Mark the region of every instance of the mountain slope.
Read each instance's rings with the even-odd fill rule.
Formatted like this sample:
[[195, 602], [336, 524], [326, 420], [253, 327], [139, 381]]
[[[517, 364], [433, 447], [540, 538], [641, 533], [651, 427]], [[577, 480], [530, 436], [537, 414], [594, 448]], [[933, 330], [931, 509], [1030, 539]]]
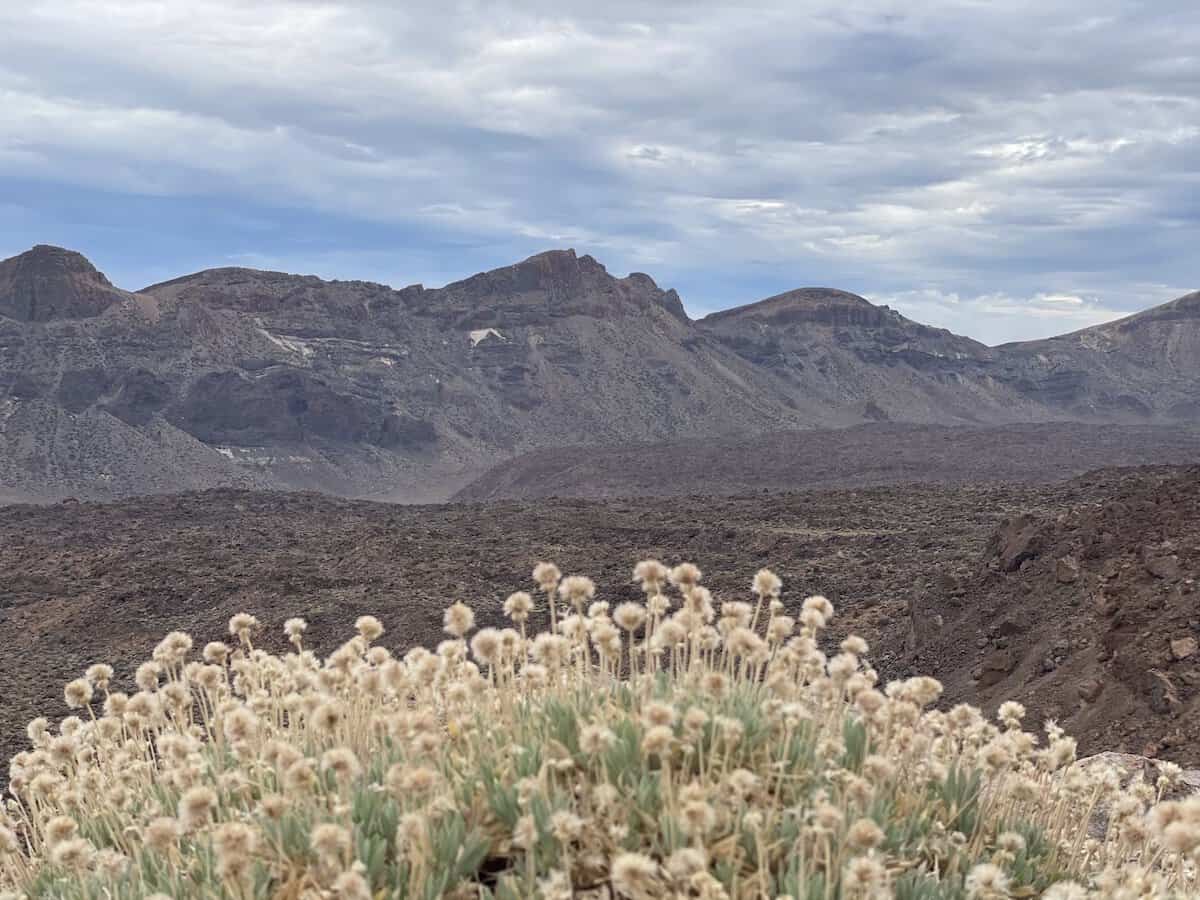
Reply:
[[1054, 417], [1052, 412], [1017, 392], [979, 378], [976, 374], [994, 363], [995, 354], [979, 342], [908, 320], [895, 311], [848, 292], [820, 288], [796, 290], [742, 307], [713, 314], [700, 321], [697, 327], [779, 381], [790, 394], [819, 398], [824, 405], [855, 410], [863, 419], [932, 422], [1028, 421]]
[[1140, 417], [1200, 421], [1200, 292], [1195, 292], [1165, 304], [1119, 320], [1049, 339], [1005, 345], [997, 349], [1021, 383], [1050, 393], [1054, 404], [1075, 416], [1104, 415], [1123, 410]]
[[1200, 312], [1188, 297], [1121, 323], [1048, 342], [995, 348], [911, 321], [853, 294], [823, 289], [801, 289], [692, 323], [674, 291], [661, 289], [644, 273], [617, 279], [592, 257], [558, 249], [433, 290], [242, 269], [211, 269], [129, 293], [117, 289], [79, 253], [38, 246], [0, 265], [0, 495], [11, 497], [104, 497], [217, 485], [316, 489], [346, 495], [411, 501], [443, 498], [498, 462], [538, 448], [707, 438], [792, 429], [833, 428], [886, 419], [933, 424], [996, 423], [1065, 419], [1144, 422], [1193, 421]]
[[705, 317], [697, 325], [740, 355], [806, 395], [863, 410], [866, 419], [933, 422], [988, 422], [1052, 420], [1151, 422], [1200, 422], [1200, 292], [1118, 321], [1046, 340], [1010, 344], [995, 348], [912, 321], [885, 306], [876, 306], [853, 294], [826, 289], [804, 289]]
[[943, 426], [879, 423], [850, 428], [766, 433], [743, 437], [607, 447], [571, 447], [532, 451], [495, 466], [452, 498], [460, 502], [527, 501], [553, 497], [599, 499], [634, 496], [745, 495], [763, 492], [858, 487], [911, 483], [1047, 482], [1065, 479], [1096, 468], [1150, 464], [1185, 464], [1200, 461], [1200, 426], [1099, 425], [1057, 422], [992, 426]]

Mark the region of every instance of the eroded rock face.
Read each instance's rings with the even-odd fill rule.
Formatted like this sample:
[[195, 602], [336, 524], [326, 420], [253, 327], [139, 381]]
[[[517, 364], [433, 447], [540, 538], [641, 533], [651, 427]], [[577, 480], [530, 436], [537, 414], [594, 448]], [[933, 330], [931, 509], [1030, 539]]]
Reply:
[[[950, 684], [947, 697], [989, 705], [1013, 698], [1027, 705], [1032, 723], [1054, 718], [1070, 733], [1088, 734], [1089, 746], [1141, 750], [1146, 756], [1185, 760], [1200, 743], [1200, 621], [1195, 580], [1200, 576], [1200, 466], [1091, 473], [1069, 483], [1077, 499], [1061, 508], [1008, 519], [994, 534], [965, 593], [975, 601], [964, 605], [950, 597], [927, 603], [935, 611], [947, 611], [946, 627], [922, 649], [922, 657], [940, 666]], [[1166, 553], [1172, 558], [1170, 579], [1153, 572], [1146, 563]], [[960, 675], [965, 668], [975, 676], [969, 685]], [[973, 648], [961, 635], [980, 635]]]
[[206, 443], [219, 445], [258, 446], [318, 439], [332, 442], [347, 441], [385, 448], [417, 448], [435, 443], [437, 434], [430, 424], [396, 414], [379, 403], [338, 393], [327, 382], [304, 371], [277, 369], [253, 379], [231, 372], [214, 373], [197, 379], [168, 414], [174, 424]]
[[0, 315], [22, 322], [47, 322], [60, 319], [74, 319], [96, 316], [123, 299], [127, 295], [114, 287], [83, 255], [60, 248], [40, 245], [25, 254], [0, 262]]

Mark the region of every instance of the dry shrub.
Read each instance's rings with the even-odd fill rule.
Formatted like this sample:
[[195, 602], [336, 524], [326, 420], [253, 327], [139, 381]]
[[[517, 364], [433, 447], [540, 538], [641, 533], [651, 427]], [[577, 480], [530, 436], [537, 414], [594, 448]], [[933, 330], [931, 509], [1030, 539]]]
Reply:
[[[922, 676], [879, 686], [864, 641], [854, 636], [830, 648], [822, 633], [835, 611], [824, 597], [808, 597], [788, 616], [777, 576], [763, 569], [745, 599], [715, 604], [694, 565], [668, 568], [650, 559], [634, 569], [646, 602], [608, 608], [590, 580], [542, 563], [533, 574], [541, 598], [519, 591], [504, 604], [514, 628], [476, 630], [472, 610], [458, 603], [445, 612], [447, 639], [433, 651], [418, 646], [397, 657], [379, 643], [384, 629], [372, 616], [357, 620], [357, 634], [323, 661], [304, 648], [304, 621], [284, 623], [293, 651], [275, 656], [254, 647], [259, 621], [243, 613], [229, 622], [233, 646], [210, 642], [195, 659], [191, 637], [173, 632], [137, 672], [135, 694], [116, 692], [111, 668], [98, 664], [64, 690], [77, 714], [52, 729], [44, 719], [29, 724], [32, 749], [13, 758], [0, 832], [0, 895], [36, 898], [317, 898], [793, 898], [797, 900], [984, 900], [1041, 896], [1053, 900], [1196, 896], [1200, 801], [1159, 802], [1173, 775], [1122, 789], [1115, 773], [1075, 766], [1075, 743], [1050, 722], [1042, 739], [1022, 730], [1023, 708], [1007, 702], [994, 724], [969, 705], [937, 710], [941, 685]], [[553, 630], [529, 636], [525, 624], [537, 604], [548, 604]], [[1086, 834], [1101, 807], [1107, 824], [1102, 839]]]

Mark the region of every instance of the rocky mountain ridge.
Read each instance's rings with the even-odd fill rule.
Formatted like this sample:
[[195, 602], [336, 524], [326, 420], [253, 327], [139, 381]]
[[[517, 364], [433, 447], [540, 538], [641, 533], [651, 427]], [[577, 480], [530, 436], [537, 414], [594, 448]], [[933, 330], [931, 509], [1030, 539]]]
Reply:
[[1054, 421], [1167, 423], [1200, 421], [1200, 304], [1194, 295], [1113, 324], [1046, 341], [995, 348], [920, 324], [847, 292], [805, 288], [692, 322], [677, 295], [639, 272], [617, 279], [592, 257], [558, 249], [436, 289], [415, 285], [403, 288], [244, 269], [211, 269], [128, 293], [116, 287], [77, 252], [41, 246], [0, 264], [0, 498], [106, 497], [214, 486], [298, 488], [403, 501], [442, 499], [499, 461], [539, 448], [718, 437], [792, 429], [835, 428], [875, 421], [964, 424]]

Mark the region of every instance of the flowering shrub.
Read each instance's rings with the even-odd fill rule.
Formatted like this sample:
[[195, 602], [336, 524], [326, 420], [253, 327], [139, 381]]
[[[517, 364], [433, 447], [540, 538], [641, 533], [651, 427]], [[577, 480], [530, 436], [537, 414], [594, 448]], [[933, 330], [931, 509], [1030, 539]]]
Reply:
[[[472, 609], [458, 602], [445, 611], [446, 641], [396, 657], [379, 642], [383, 629], [373, 616], [358, 619], [356, 635], [323, 661], [304, 648], [304, 621], [284, 623], [293, 651], [275, 656], [254, 647], [259, 621], [243, 613], [230, 620], [231, 645], [209, 642], [195, 659], [189, 635], [170, 633], [137, 671], [133, 695], [116, 691], [110, 666], [96, 664], [64, 690], [77, 713], [52, 730], [43, 718], [28, 726], [32, 748], [11, 760], [9, 797], [0, 821], [0, 894], [7, 898], [512, 898], [792, 898], [796, 900], [992, 900], [1041, 896], [1050, 900], [1197, 896], [1200, 801], [1161, 802], [1173, 769], [1156, 784], [1121, 788], [1115, 774], [1075, 766], [1075, 743], [1049, 722], [1044, 741], [1022, 730], [1020, 704], [1006, 703], [993, 724], [969, 705], [938, 711], [939, 683], [921, 676], [878, 686], [864, 640], [850, 636], [834, 651], [821, 636], [834, 611], [828, 600], [814, 595], [788, 616], [777, 576], [758, 572], [747, 600], [715, 604], [695, 565], [665, 566], [651, 559], [633, 570], [646, 601], [608, 607], [589, 580], [541, 563], [534, 573], [541, 597], [518, 591], [504, 605], [513, 628], [476, 630]], [[551, 630], [531, 636], [525, 626], [538, 604], [547, 605]]]

